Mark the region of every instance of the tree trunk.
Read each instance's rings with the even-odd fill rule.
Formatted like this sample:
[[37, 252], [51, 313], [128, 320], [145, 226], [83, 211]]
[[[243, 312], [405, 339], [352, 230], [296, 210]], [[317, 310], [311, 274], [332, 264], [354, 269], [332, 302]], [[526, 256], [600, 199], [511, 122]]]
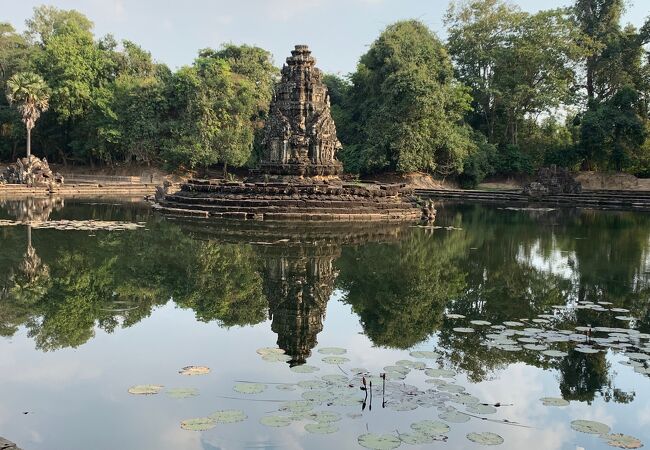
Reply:
[[31, 130], [29, 127], [25, 127], [27, 128], [27, 144], [26, 148], [27, 158], [29, 161], [31, 154]]

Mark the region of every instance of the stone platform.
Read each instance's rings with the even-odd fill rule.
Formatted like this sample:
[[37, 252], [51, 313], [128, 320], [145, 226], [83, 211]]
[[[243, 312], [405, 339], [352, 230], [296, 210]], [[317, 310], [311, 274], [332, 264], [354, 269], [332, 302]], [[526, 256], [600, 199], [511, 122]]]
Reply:
[[412, 191], [402, 185], [360, 184], [310, 179], [306, 179], [301, 182], [226, 182], [218, 180], [194, 180], [182, 185], [181, 190], [175, 193], [159, 196], [155, 208], [164, 213], [174, 215], [273, 221], [418, 221], [422, 215], [421, 209], [417, 204]]

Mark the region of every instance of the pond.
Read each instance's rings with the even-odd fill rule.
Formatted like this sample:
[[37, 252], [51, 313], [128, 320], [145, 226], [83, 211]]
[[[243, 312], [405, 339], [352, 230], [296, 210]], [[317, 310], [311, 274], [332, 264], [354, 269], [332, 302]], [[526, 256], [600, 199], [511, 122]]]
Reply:
[[313, 224], [301, 226], [196, 221], [158, 216], [143, 202], [30, 199], [0, 202], [0, 434], [28, 450], [136, 449], [141, 450], [271, 448], [283, 449], [426, 448], [472, 449], [494, 444], [501, 448], [577, 449], [634, 448], [650, 441], [650, 308], [650, 214], [572, 209], [529, 209], [441, 203], [435, 226]]

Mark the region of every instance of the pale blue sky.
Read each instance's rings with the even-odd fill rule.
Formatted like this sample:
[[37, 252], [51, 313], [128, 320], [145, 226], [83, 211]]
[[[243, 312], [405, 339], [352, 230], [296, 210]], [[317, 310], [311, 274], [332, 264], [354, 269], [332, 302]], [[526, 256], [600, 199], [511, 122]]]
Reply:
[[[20, 30], [24, 29], [24, 20], [31, 16], [33, 7], [42, 4], [50, 4], [63, 9], [75, 9], [87, 15], [95, 24], [95, 31], [98, 36], [111, 33], [118, 39], [132, 40], [151, 52], [156, 60], [166, 63], [172, 68], [191, 63], [200, 48], [217, 47], [223, 42], [246, 43], [266, 48], [273, 53], [276, 65], [281, 65], [295, 43], [304, 43], [310, 45], [322, 70], [344, 74], [354, 70], [359, 57], [366, 51], [368, 46], [388, 24], [400, 19], [418, 18], [444, 38], [443, 16], [448, 4], [447, 0], [29, 0], [0, 0], [3, 5], [0, 20], [7, 20]], [[624, 19], [639, 27], [650, 13], [650, 0], [634, 0]], [[569, 5], [572, 0], [520, 0], [511, 2], [528, 11]]]

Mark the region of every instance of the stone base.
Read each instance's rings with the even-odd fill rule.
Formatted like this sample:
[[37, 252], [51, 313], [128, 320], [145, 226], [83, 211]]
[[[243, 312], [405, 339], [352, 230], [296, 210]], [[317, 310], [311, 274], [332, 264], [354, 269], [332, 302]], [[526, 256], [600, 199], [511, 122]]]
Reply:
[[250, 172], [255, 176], [264, 176], [261, 174], [276, 175], [281, 175], [307, 177], [320, 176], [337, 176], [343, 174], [343, 169], [342, 164], [337, 161], [333, 164], [321, 165], [306, 163], [305, 164], [297, 163], [280, 164], [274, 163], [262, 163], [259, 169]]
[[157, 209], [166, 214], [201, 217], [232, 218], [243, 220], [289, 221], [418, 221], [422, 216], [422, 212], [410, 190], [401, 185], [391, 185], [346, 183], [308, 179], [301, 182], [226, 182], [219, 180], [193, 180], [181, 186], [181, 190], [173, 194], [165, 194], [162, 198], [158, 197]]

